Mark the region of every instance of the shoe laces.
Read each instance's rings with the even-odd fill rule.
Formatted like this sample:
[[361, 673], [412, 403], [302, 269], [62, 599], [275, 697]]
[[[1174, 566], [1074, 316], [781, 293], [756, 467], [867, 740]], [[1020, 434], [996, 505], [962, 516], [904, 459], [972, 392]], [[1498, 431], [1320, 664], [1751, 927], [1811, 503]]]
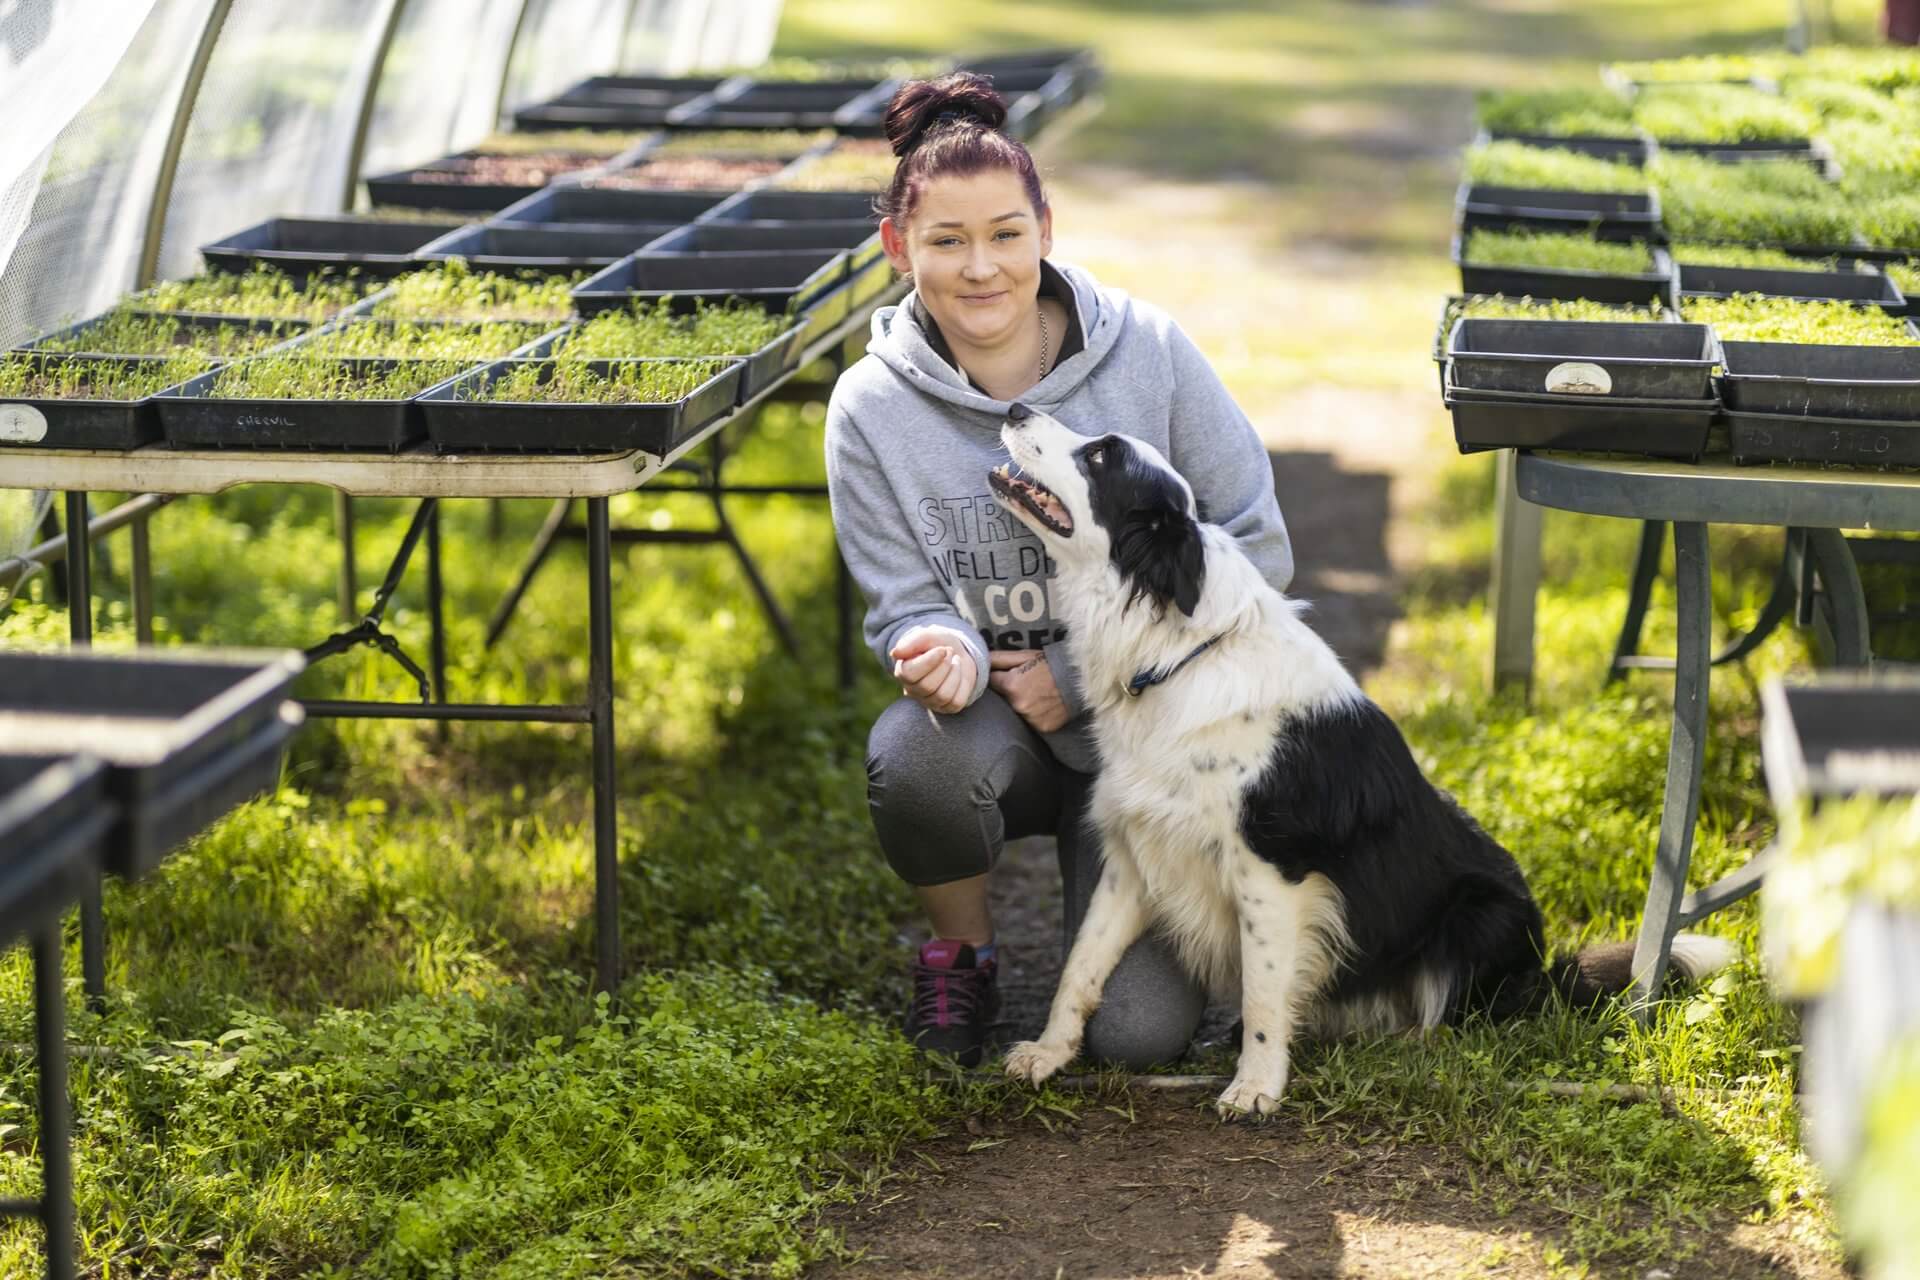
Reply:
[[993, 980], [993, 964], [964, 969], [938, 967], [915, 961], [914, 966], [914, 1018], [920, 1025], [963, 1026], [974, 1024], [987, 999]]

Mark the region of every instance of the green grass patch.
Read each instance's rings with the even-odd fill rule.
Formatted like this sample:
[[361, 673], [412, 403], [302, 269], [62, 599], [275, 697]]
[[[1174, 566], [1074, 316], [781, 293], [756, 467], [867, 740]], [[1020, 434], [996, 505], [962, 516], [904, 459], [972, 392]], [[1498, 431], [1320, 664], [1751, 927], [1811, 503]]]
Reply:
[[1661, 142], [1732, 143], [1805, 140], [1813, 130], [1814, 121], [1803, 107], [1775, 95], [1744, 86], [1720, 85], [1670, 85], [1644, 87], [1634, 100], [1634, 122]]
[[727, 368], [726, 360], [621, 360], [598, 369], [583, 361], [530, 361], [516, 365], [487, 384], [462, 385], [456, 392], [459, 399], [513, 403], [613, 404], [662, 404], [680, 400]]
[[1608, 193], [1644, 193], [1650, 188], [1646, 174], [1635, 166], [1604, 160], [1566, 149], [1533, 147], [1513, 142], [1492, 142], [1471, 147], [1466, 153], [1465, 170], [1469, 183], [1532, 189], [1553, 189]]
[[552, 355], [560, 360], [598, 360], [655, 357], [741, 356], [753, 354], [790, 329], [793, 323], [790, 317], [736, 300], [717, 305], [700, 299], [693, 314], [677, 314], [665, 299], [652, 303], [636, 302], [627, 309], [601, 312], [560, 339]]
[[1682, 319], [1712, 325], [1721, 340], [1884, 346], [1920, 345], [1908, 333], [1904, 320], [1889, 316], [1880, 308], [1857, 307], [1838, 301], [1784, 299], [1752, 294], [1738, 294], [1726, 299], [1696, 298], [1683, 300]]
[[300, 280], [264, 265], [244, 273], [212, 272], [185, 280], [163, 282], [131, 298], [128, 305], [141, 310], [163, 312], [190, 312], [251, 317], [321, 321], [361, 299], [369, 286], [359, 279], [318, 276]]
[[297, 351], [264, 356], [225, 367], [215, 378], [210, 394], [215, 398], [281, 400], [405, 400], [473, 366], [472, 359], [410, 359], [391, 362], [351, 361]]
[[458, 258], [441, 266], [404, 274], [392, 282], [390, 295], [374, 305], [370, 313], [374, 318], [407, 320], [440, 319], [529, 321], [560, 321], [571, 313], [570, 289], [585, 276], [551, 276], [528, 273], [518, 275], [472, 270]]
[[1475, 266], [1519, 266], [1618, 274], [1643, 274], [1653, 271], [1652, 253], [1643, 242], [1608, 242], [1582, 234], [1521, 231], [1503, 232], [1476, 230], [1468, 235], [1462, 261]]
[[1676, 240], [1819, 245], [1845, 243], [1851, 239], [1855, 218], [1840, 193], [1809, 166], [1795, 161], [1760, 161], [1726, 165], [1702, 157], [1676, 153], [1660, 153], [1649, 168], [1661, 202], [1663, 224]]
[[125, 365], [15, 353], [0, 356], [0, 397], [26, 399], [119, 401], [142, 399], [207, 371], [214, 363], [208, 356], [193, 352], [184, 352], [163, 360], [142, 361]]
[[1476, 98], [1480, 124], [1489, 131], [1562, 137], [1579, 136], [1619, 137], [1631, 135], [1631, 104], [1622, 96], [1602, 87], [1559, 86], [1545, 89], [1515, 89], [1483, 91]]

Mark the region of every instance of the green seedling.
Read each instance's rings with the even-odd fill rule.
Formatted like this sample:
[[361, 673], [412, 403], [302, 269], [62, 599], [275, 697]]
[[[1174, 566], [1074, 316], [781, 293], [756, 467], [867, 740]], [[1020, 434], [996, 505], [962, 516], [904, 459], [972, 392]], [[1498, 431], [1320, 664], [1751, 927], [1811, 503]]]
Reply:
[[1721, 341], [1747, 341], [1834, 345], [1896, 346], [1920, 345], [1908, 332], [1904, 321], [1876, 308], [1855, 307], [1839, 301], [1805, 301], [1739, 293], [1726, 299], [1694, 298], [1682, 300], [1682, 317], [1685, 321], [1711, 324]]
[[1843, 244], [1852, 239], [1853, 219], [1841, 194], [1806, 164], [1786, 160], [1725, 164], [1694, 155], [1663, 153], [1656, 156], [1649, 170], [1661, 202], [1663, 224], [1675, 239], [1782, 244]]
[[1647, 175], [1635, 166], [1613, 162], [1565, 149], [1533, 147], [1513, 142], [1491, 142], [1468, 149], [1464, 170], [1469, 183], [1518, 188], [1630, 194], [1645, 193], [1648, 189]]
[[228, 366], [215, 379], [211, 393], [214, 398], [273, 400], [386, 401], [407, 399], [472, 367], [471, 360], [411, 360], [389, 365], [368, 365], [327, 358], [318, 358], [296, 353], [270, 355]]
[[813, 131], [795, 130], [702, 130], [679, 133], [648, 152], [649, 156], [696, 155], [708, 156], [778, 158], [795, 156], [837, 136], [830, 130]]
[[358, 320], [333, 332], [317, 335], [299, 347], [300, 354], [312, 358], [365, 358], [477, 360], [504, 356], [547, 332], [550, 326], [543, 322], [517, 322], [436, 324], [399, 321]]
[[1813, 130], [1813, 122], [1805, 109], [1780, 97], [1740, 85], [1675, 85], [1644, 88], [1634, 101], [1634, 122], [1662, 142], [1716, 143], [1787, 142], [1806, 139]]
[[661, 357], [742, 356], [756, 352], [792, 326], [791, 318], [739, 300], [713, 306], [702, 300], [691, 315], [675, 315], [666, 299], [653, 303], [637, 302], [628, 309], [601, 313], [562, 339], [554, 352], [556, 358], [572, 361]]
[[374, 305], [371, 315], [383, 319], [442, 319], [540, 321], [564, 319], [571, 311], [570, 289], [584, 277], [545, 276], [529, 273], [518, 276], [471, 270], [462, 259], [452, 259], [441, 267], [408, 273], [393, 281], [391, 295]]
[[1468, 237], [1463, 261], [1475, 266], [1515, 266], [1624, 275], [1650, 273], [1654, 264], [1650, 249], [1642, 242], [1606, 242], [1581, 234], [1557, 233], [1473, 231]]
[[645, 137], [645, 133], [578, 129], [568, 130], [494, 133], [471, 149], [482, 154], [503, 155], [522, 155], [562, 152], [611, 156], [633, 147]]
[[582, 361], [527, 362], [517, 365], [487, 385], [461, 386], [457, 398], [505, 403], [582, 404], [667, 404], [683, 399], [728, 367], [723, 360], [663, 360], [655, 361], [622, 361], [601, 367], [604, 372]]
[[1815, 257], [1799, 256], [1774, 248], [1699, 242], [1677, 242], [1669, 249], [1676, 262], [1686, 265], [1835, 272], [1846, 270], [1838, 256]]
[[864, 149], [837, 149], [832, 152], [813, 158], [792, 173], [777, 180], [774, 185], [780, 189], [818, 191], [865, 191], [878, 192], [885, 189], [893, 179], [898, 161], [890, 152], [878, 154]]
[[163, 360], [121, 363], [41, 357], [28, 353], [12, 353], [0, 358], [0, 399], [16, 399], [111, 401], [138, 401], [207, 371], [214, 362], [203, 353], [187, 351]]
[[1888, 248], [1920, 248], [1920, 192], [1885, 195], [1857, 203], [1853, 210], [1859, 231], [1872, 246]]
[[1608, 69], [1611, 75], [1636, 85], [1663, 85], [1732, 83], [1773, 77], [1781, 67], [1783, 57], [1778, 55], [1737, 55], [1711, 54], [1647, 61], [1629, 61], [1612, 64]]
[[1882, 268], [1893, 280], [1902, 293], [1910, 297], [1920, 296], [1920, 260], [1909, 260], [1904, 262], [1893, 262], [1883, 264]]
[[298, 326], [261, 328], [235, 324], [193, 325], [176, 316], [142, 313], [122, 306], [77, 333], [42, 339], [35, 349], [50, 352], [132, 355], [171, 355], [186, 349], [208, 356], [226, 358], [249, 354], [293, 337]]
[[1783, 96], [1825, 124], [1843, 120], [1862, 121], [1884, 124], [1896, 122], [1906, 114], [1891, 96], [1851, 81], [1805, 75], [1788, 80], [1783, 90]]
[[1864, 197], [1900, 193], [1920, 186], [1920, 125], [1902, 128], [1883, 123], [1857, 119], [1829, 121], [1822, 134], [1841, 170], [1841, 187], [1852, 197]]
[[1479, 123], [1490, 131], [1563, 137], [1574, 136], [1624, 136], [1631, 133], [1631, 105], [1624, 97], [1601, 87], [1560, 87], [1542, 90], [1516, 90], [1481, 92], [1477, 100]]
[[144, 311], [197, 313], [316, 321], [325, 319], [361, 299], [369, 286], [357, 277], [312, 276], [303, 281], [263, 265], [244, 273], [212, 272], [186, 280], [165, 282], [132, 297], [129, 305]]

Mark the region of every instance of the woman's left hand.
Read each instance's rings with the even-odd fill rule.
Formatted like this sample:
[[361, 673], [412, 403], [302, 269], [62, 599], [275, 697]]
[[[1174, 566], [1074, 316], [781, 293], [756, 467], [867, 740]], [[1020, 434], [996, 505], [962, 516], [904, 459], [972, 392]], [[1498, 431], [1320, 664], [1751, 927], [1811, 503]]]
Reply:
[[1068, 722], [1070, 715], [1042, 650], [991, 651], [989, 684], [1036, 732], [1049, 733], [1062, 729]]

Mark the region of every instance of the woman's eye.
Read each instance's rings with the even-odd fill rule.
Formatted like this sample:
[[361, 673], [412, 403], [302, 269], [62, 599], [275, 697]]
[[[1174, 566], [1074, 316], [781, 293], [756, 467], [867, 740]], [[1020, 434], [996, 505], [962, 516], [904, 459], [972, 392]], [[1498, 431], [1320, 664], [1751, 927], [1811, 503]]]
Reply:
[[1020, 233], [1013, 231], [1003, 231], [997, 234], [1003, 238], [1011, 238], [1015, 237]]

